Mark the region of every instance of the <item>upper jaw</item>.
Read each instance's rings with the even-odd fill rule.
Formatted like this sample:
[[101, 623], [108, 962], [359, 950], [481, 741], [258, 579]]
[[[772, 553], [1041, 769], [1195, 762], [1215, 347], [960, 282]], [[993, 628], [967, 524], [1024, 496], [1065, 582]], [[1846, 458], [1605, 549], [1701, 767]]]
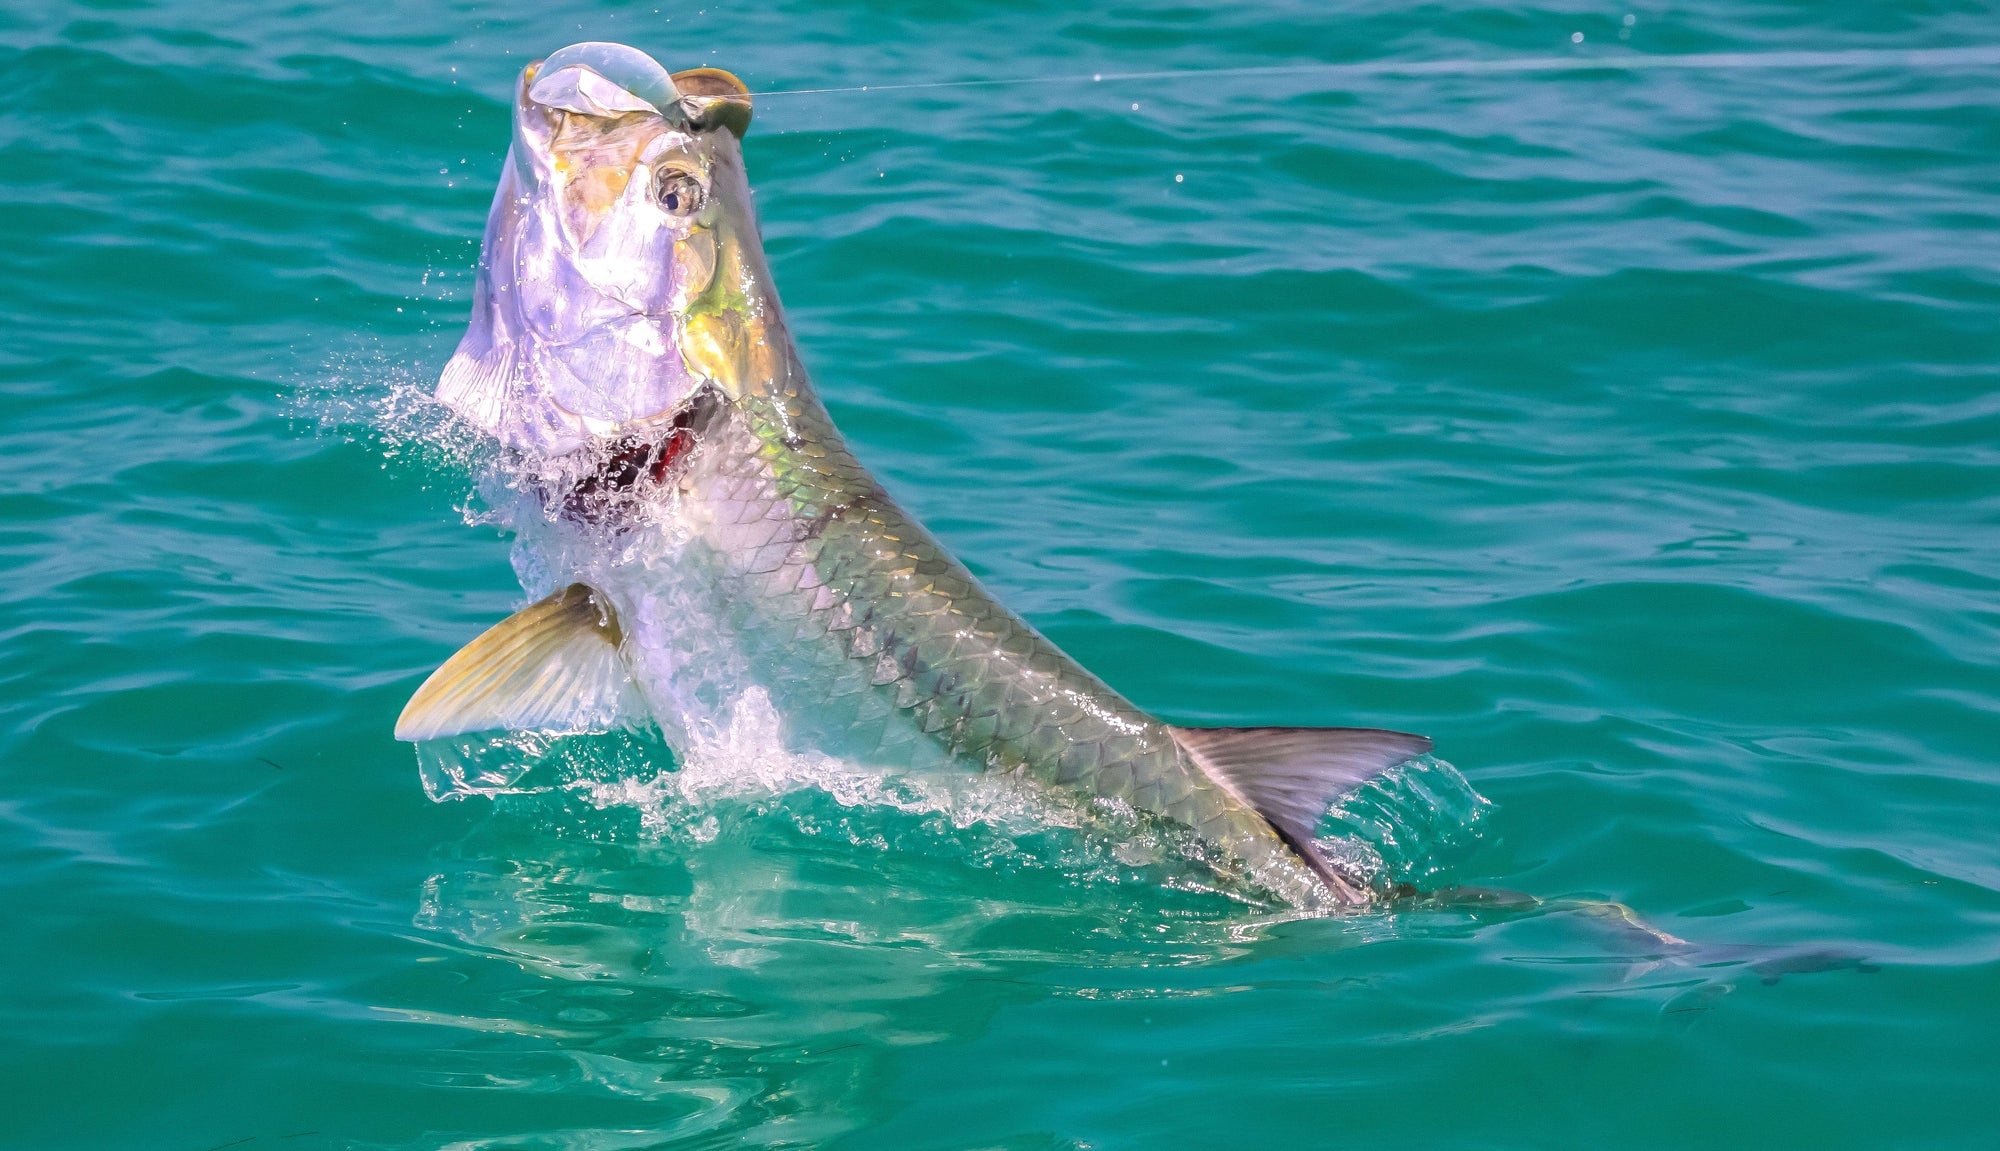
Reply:
[[[564, 47], [524, 69], [516, 90], [515, 145], [546, 144], [554, 111], [602, 117], [649, 111], [659, 114], [668, 125], [687, 131], [726, 129], [741, 138], [751, 119], [751, 100], [742, 82], [731, 73], [706, 66], [674, 75], [646, 53], [626, 45], [608, 42], [582, 42]], [[530, 148], [517, 152], [525, 177], [545, 176], [533, 168]]]
[[667, 70], [646, 53], [625, 45], [605, 42], [582, 42], [559, 49], [543, 60], [526, 66], [517, 82], [513, 123], [513, 149], [518, 173], [531, 188], [551, 177], [551, 136], [562, 114], [579, 114], [609, 119], [635, 112], [654, 112], [671, 125], [686, 126], [689, 120], [681, 94]]
[[672, 122], [687, 123], [687, 116], [681, 105], [683, 96], [670, 73], [648, 54], [626, 45], [607, 42], [580, 42], [558, 50], [534, 67], [536, 89], [546, 88], [547, 99], [538, 98], [539, 103], [585, 114], [605, 114], [588, 106], [570, 107], [552, 101], [559, 99], [579, 99], [609, 109], [615, 104], [625, 111], [652, 109]]

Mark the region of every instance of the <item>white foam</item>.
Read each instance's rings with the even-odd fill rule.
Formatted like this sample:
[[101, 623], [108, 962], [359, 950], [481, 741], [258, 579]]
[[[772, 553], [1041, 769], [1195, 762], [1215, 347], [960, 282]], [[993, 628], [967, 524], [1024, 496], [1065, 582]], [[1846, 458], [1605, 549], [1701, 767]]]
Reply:
[[[1144, 842], [1133, 816], [1110, 805], [1074, 804], [1020, 779], [968, 771], [895, 769], [790, 748], [784, 724], [763, 688], [752, 687], [737, 696], [721, 724], [695, 727], [677, 769], [650, 772], [640, 777], [578, 778], [566, 785], [597, 808], [633, 808], [650, 834], [698, 842], [714, 839], [718, 813], [786, 816], [801, 831], [886, 850], [912, 830], [908, 818], [895, 830], [880, 817], [890, 814], [916, 818], [915, 832], [930, 840], [955, 838], [974, 849], [974, 856], [1004, 854], [1032, 864], [1037, 855], [1022, 851], [1022, 840], [1055, 832], [1102, 830], [1123, 821], [1125, 836], [1107, 844], [1056, 853], [1068, 864], [1142, 866], [1158, 863], [1163, 855], [1157, 844]], [[819, 820], [791, 800], [810, 795], [823, 797], [852, 818]], [[977, 829], [977, 837], [955, 835]]]
[[1375, 883], [1399, 882], [1420, 885], [1443, 874], [1454, 856], [1469, 848], [1480, 836], [1479, 824], [1493, 805], [1450, 762], [1428, 755], [1404, 763], [1375, 778], [1337, 805], [1326, 824], [1334, 832], [1319, 841], [1329, 854]]
[[299, 419], [313, 424], [323, 433], [375, 444], [386, 464], [399, 460], [414, 462], [421, 471], [464, 477], [496, 472], [499, 449], [484, 431], [469, 424], [433, 396], [435, 377], [417, 375], [407, 364], [391, 360], [379, 348], [371, 347], [334, 357], [315, 378], [301, 382], [294, 396], [294, 409]]

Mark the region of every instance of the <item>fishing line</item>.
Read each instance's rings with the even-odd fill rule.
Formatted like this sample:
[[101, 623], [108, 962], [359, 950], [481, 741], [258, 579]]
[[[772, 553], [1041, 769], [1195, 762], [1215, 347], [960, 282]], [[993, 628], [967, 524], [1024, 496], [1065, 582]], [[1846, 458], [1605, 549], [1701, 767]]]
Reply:
[[1081, 73], [1041, 77], [1017, 77], [760, 91], [749, 94], [756, 98], [855, 93], [1037, 85], [1067, 85], [1183, 79], [1301, 75], [1328, 79], [1386, 77], [1446, 77], [1569, 72], [1679, 70], [1790, 70], [1844, 68], [1895, 68], [1918, 69], [1958, 66], [2000, 66], [2000, 44], [1946, 48], [1742, 52], [1584, 57], [1578, 56], [1327, 63], [1145, 71]]

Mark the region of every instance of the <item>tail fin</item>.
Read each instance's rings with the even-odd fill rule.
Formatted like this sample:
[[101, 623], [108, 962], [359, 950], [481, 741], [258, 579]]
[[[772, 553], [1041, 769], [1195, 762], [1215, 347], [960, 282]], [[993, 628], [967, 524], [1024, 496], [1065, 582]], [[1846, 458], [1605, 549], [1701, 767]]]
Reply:
[[1367, 885], [1358, 877], [1343, 873], [1314, 846], [1313, 833], [1331, 805], [1389, 768], [1430, 751], [1433, 742], [1427, 737], [1383, 729], [1263, 727], [1247, 728], [1170, 728], [1172, 735], [1200, 768], [1237, 794], [1269, 822], [1278, 835], [1346, 902], [1367, 902]]

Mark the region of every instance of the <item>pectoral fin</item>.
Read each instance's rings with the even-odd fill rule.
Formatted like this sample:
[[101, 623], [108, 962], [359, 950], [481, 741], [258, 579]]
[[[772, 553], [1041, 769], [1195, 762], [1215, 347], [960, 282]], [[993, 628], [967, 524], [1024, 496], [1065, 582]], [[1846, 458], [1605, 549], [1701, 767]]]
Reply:
[[624, 635], [608, 600], [586, 584], [574, 584], [504, 619], [453, 655], [420, 686], [398, 718], [394, 734], [398, 740], [418, 741], [492, 730], [574, 733], [625, 726], [641, 719], [645, 711], [619, 649]]
[[1342, 874], [1314, 847], [1313, 833], [1332, 804], [1390, 768], [1431, 750], [1431, 739], [1418, 735], [1373, 728], [1171, 728], [1170, 732], [1199, 767], [1233, 791], [1264, 817], [1291, 848], [1339, 893], [1359, 892], [1361, 886], [1355, 877]]

